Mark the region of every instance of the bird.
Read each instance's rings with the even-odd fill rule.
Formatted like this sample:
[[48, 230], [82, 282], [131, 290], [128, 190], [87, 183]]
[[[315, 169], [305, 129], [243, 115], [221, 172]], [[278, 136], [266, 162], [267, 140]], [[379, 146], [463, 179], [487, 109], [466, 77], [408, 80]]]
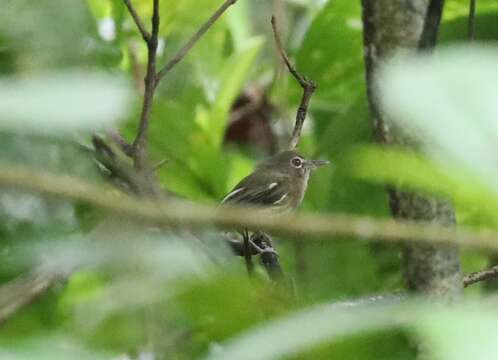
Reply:
[[330, 162], [326, 160], [309, 160], [305, 158], [295, 150], [285, 150], [271, 157], [257, 165], [254, 171], [243, 179], [222, 199], [221, 204], [223, 205], [256, 207], [260, 210], [268, 210], [275, 213], [285, 213], [293, 210], [297, 208], [303, 200], [308, 184], [310, 173], [317, 168]]
[[[297, 208], [303, 200], [308, 184], [310, 173], [317, 168], [330, 162], [326, 160], [308, 160], [295, 150], [285, 150], [269, 158], [258, 165], [253, 172], [241, 180], [222, 200], [220, 205], [252, 207], [258, 211], [268, 211], [274, 214], [287, 213]], [[242, 236], [244, 247], [240, 248], [240, 241], [234, 239], [234, 234], [224, 232], [224, 237], [228, 243], [237, 254], [244, 256], [248, 272], [252, 274], [254, 267], [251, 260], [251, 256], [256, 253], [262, 254], [270, 254], [271, 258], [278, 256], [274, 250], [270, 239], [263, 232], [255, 231], [251, 237], [247, 228], [237, 232]]]

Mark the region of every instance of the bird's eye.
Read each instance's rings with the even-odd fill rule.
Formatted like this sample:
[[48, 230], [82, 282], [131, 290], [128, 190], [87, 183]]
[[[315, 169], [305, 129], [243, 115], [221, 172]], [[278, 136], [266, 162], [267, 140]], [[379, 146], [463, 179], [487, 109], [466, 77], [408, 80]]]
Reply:
[[296, 168], [301, 168], [303, 164], [302, 161], [302, 159], [298, 157], [295, 157], [291, 159], [291, 165]]

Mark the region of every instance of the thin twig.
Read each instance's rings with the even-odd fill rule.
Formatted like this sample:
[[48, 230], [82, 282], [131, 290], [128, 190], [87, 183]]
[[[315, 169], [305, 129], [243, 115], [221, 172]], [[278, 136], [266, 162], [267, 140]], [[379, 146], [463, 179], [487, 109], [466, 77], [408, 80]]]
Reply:
[[250, 243], [250, 239], [248, 230], [246, 228], [243, 233], [243, 240], [244, 258], [246, 266], [247, 271], [249, 276], [253, 276], [254, 272], [254, 264], [252, 260], [251, 248]]
[[326, 236], [328, 241], [340, 241], [332, 236], [349, 236], [373, 242], [395, 243], [416, 242], [432, 244], [451, 244], [463, 247], [485, 250], [498, 250], [498, 232], [491, 230], [475, 231], [463, 228], [454, 229], [429, 223], [387, 219], [377, 219], [345, 215], [305, 215], [289, 214], [263, 216], [249, 209], [222, 207], [213, 207], [170, 200], [166, 201], [146, 201], [112, 191], [108, 188], [95, 185], [74, 177], [57, 175], [37, 170], [36, 171], [23, 167], [3, 166], [0, 172], [0, 185], [17, 189], [37, 192], [50, 196], [88, 203], [100, 208], [120, 215], [128, 219], [158, 226], [198, 229], [214, 225], [222, 229], [234, 229], [241, 228], [258, 229], [276, 234], [285, 234], [290, 236], [285, 240], [294, 241], [302, 241], [303, 235], [310, 238]]
[[134, 155], [135, 165], [138, 170], [144, 170], [148, 165], [147, 147], [148, 141], [148, 132], [156, 84], [156, 65], [158, 41], [158, 36], [160, 20], [159, 13], [159, 0], [153, 0], [152, 31], [147, 42], [148, 55], [146, 75], [144, 80], [145, 86], [142, 109], [137, 134], [133, 143], [135, 150]]
[[133, 6], [130, 1], [131, 0], [124, 0], [124, 2], [138, 29], [142, 37], [146, 43], [148, 43], [150, 39], [151, 36], [147, 30], [146, 30], [144, 25], [138, 14]]
[[163, 159], [157, 163], [153, 166], [153, 171], [155, 172], [157, 171], [166, 164], [168, 163], [168, 159]]
[[138, 170], [142, 171], [148, 169], [148, 158], [147, 154], [148, 134], [150, 120], [155, 90], [161, 80], [176, 64], [180, 62], [196, 43], [218, 19], [225, 11], [227, 8], [236, 3], [237, 0], [226, 0], [197, 31], [191, 38], [165, 66], [158, 73], [156, 71], [158, 36], [160, 22], [159, 9], [159, 0], [153, 0], [152, 30], [150, 34], [146, 32], [145, 28], [136, 11], [131, 4], [129, 0], [124, 0], [126, 5], [145, 41], [147, 45], [148, 51], [147, 68], [144, 82], [145, 86], [142, 108], [137, 134], [133, 142], [135, 166]]
[[132, 158], [134, 149], [132, 145], [133, 144], [128, 143], [124, 137], [116, 131], [112, 130], [108, 132], [109, 136], [116, 145], [118, 145], [121, 150], [126, 155]]
[[196, 32], [190, 39], [176, 54], [157, 74], [157, 81], [156, 86], [161, 80], [176, 64], [180, 62], [196, 43], [209, 29], [218, 19], [229, 7], [237, 2], [237, 0], [226, 0]]
[[472, 42], [475, 38], [475, 25], [476, 5], [476, 0], [470, 0], [469, 8], [468, 25], [468, 40]]
[[291, 136], [289, 148], [292, 149], [296, 148], [300, 138], [302, 129], [307, 113], [310, 100], [316, 88], [316, 83], [311, 80], [306, 79], [305, 77], [301, 75], [291, 63], [285, 51], [277, 29], [276, 20], [274, 16], [272, 16], [271, 21], [272, 27], [277, 48], [285, 64], [289, 71], [298, 82], [303, 89], [303, 93], [299, 107], [296, 114], [296, 119], [293, 131]]
[[464, 277], [463, 282], [463, 287], [467, 287], [478, 282], [483, 281], [489, 280], [498, 277], [498, 266], [493, 266], [492, 268], [475, 272], [469, 274]]
[[10, 282], [0, 286], [0, 326], [4, 323], [21, 309], [30, 304], [49, 290], [55, 282], [64, 278], [64, 276], [37, 270], [34, 270], [33, 272], [25, 276], [15, 279]]

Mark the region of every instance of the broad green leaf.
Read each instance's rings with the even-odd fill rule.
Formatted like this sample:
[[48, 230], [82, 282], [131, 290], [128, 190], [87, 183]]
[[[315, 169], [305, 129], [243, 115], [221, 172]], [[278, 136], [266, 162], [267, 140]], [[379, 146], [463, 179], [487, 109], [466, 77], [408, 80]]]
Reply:
[[86, 360], [106, 360], [111, 358], [112, 354], [107, 353], [100, 351], [93, 351], [87, 348], [75, 339], [61, 335], [57, 336], [45, 336], [33, 339], [29, 341], [24, 341], [13, 345], [12, 343], [7, 346], [0, 346], [0, 358], [12, 360], [57, 360], [77, 359]]
[[[468, 14], [466, 14], [447, 21], [443, 22], [439, 36], [439, 44], [445, 44], [458, 41], [467, 41], [468, 37]], [[492, 12], [484, 12], [476, 14], [475, 23], [475, 41], [498, 41], [498, 9]]]
[[94, 36], [96, 32], [96, 27], [85, 0], [40, 0], [36, 1], [24, 0], [2, 0], [0, 15], [0, 33], [6, 38], [9, 49], [14, 50], [18, 58], [16, 63], [18, 71], [56, 69], [60, 70], [61, 68], [88, 65], [92, 58], [94, 47], [99, 45]]
[[399, 315], [413, 306], [406, 304], [383, 302], [367, 304], [362, 306], [361, 301], [353, 305], [346, 303], [323, 305], [317, 305], [294, 313], [279, 319], [270, 321], [247, 331], [213, 351], [204, 359], [213, 360], [235, 359], [242, 360], [278, 359], [288, 356], [297, 354], [318, 345], [343, 337], [375, 330], [392, 328], [402, 325], [407, 321]]
[[496, 140], [498, 136], [498, 68], [496, 64], [498, 60], [498, 49], [490, 46], [467, 46], [440, 50], [436, 56], [426, 55], [408, 59], [399, 58], [384, 67], [378, 86], [381, 91], [383, 106], [388, 113], [408, 135], [419, 140], [429, 154], [444, 164], [457, 164], [465, 168], [480, 179], [484, 184], [498, 191], [498, 144]]
[[122, 78], [94, 72], [76, 72], [55, 72], [19, 77], [0, 77], [0, 129], [49, 134], [67, 133], [79, 130], [93, 131], [114, 125], [126, 112], [131, 99], [131, 92], [127, 83]]
[[226, 15], [226, 20], [228, 28], [230, 31], [232, 38], [233, 47], [238, 50], [241, 50], [245, 43], [251, 39], [251, 35], [250, 10], [250, 3], [245, 1], [241, 1], [234, 6]]
[[254, 37], [250, 42], [248, 40], [244, 48], [234, 53], [226, 62], [224, 66], [216, 97], [210, 116], [207, 132], [216, 146], [221, 146], [225, 130], [227, 124], [229, 111], [236, 98], [240, 93], [242, 87], [245, 83], [256, 58], [263, 44], [263, 39]]
[[[443, 15], [443, 20], [450, 20], [459, 17], [467, 17], [469, 12], [469, 8], [470, 0], [448, 0], [445, 4]], [[477, 15], [484, 13], [498, 12], [498, 3], [494, 0], [477, 0], [476, 3], [476, 11]], [[444, 30], [444, 24], [443, 27]]]
[[452, 308], [445, 307], [435, 308], [439, 311], [426, 312], [417, 322], [417, 327], [423, 341], [428, 342], [431, 355], [438, 359], [447, 360], [488, 359], [494, 359], [498, 351], [498, 317], [497, 312], [483, 306], [480, 307], [468, 305]]
[[359, 179], [376, 184], [397, 186], [410, 191], [418, 191], [451, 199], [457, 208], [459, 224], [465, 224], [471, 226], [494, 226], [498, 225], [496, 217], [498, 210], [498, 200], [489, 187], [467, 171], [458, 166], [442, 166], [431, 159], [409, 150], [398, 148], [381, 148], [373, 146], [358, 146], [350, 149], [350, 154], [346, 156], [349, 174], [353, 179]]
[[364, 90], [363, 51], [361, 25], [361, 4], [356, 1], [330, 1], [320, 11], [313, 21], [296, 56], [297, 69], [304, 75], [317, 82], [318, 86], [311, 105], [315, 108], [333, 110], [345, 110]]

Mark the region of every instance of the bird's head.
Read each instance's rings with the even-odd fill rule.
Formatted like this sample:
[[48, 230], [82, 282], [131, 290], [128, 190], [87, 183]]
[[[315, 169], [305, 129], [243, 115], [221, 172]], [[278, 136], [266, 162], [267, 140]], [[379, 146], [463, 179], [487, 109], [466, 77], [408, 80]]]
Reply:
[[305, 177], [313, 170], [323, 165], [329, 164], [329, 161], [325, 160], [314, 160], [306, 159], [295, 150], [287, 150], [277, 154], [268, 159], [259, 166], [260, 167], [279, 172], [293, 176]]

